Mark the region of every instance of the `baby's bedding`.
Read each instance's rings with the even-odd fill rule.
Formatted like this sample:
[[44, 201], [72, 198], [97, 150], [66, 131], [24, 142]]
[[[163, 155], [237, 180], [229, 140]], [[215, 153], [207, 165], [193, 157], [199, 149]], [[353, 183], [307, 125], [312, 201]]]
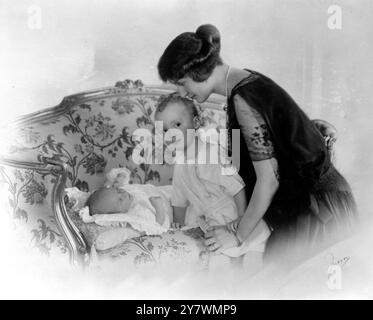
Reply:
[[[87, 200], [87, 193], [82, 192], [75, 188], [70, 188], [66, 190], [68, 197], [67, 207], [69, 216], [73, 222], [83, 234], [89, 246], [93, 248], [92, 252], [96, 253], [99, 260], [105, 259], [114, 260], [122, 265], [139, 265], [158, 264], [168, 261], [174, 263], [178, 261], [182, 264], [196, 264], [202, 267], [206, 265], [206, 258], [208, 255], [203, 245], [203, 232], [198, 228], [178, 230], [170, 230], [168, 229], [161, 233], [154, 235], [141, 235], [133, 229], [113, 223], [109, 224], [87, 223], [83, 221], [84, 216], [81, 207]], [[164, 197], [169, 197], [170, 193], [169, 186], [163, 187], [156, 187], [158, 192], [164, 193]], [[142, 185], [143, 191], [151, 192], [152, 186], [146, 187]], [[131, 188], [136, 188], [136, 185], [127, 185]]]
[[[71, 207], [70, 216], [77, 226], [85, 235], [91, 247], [100, 252], [100, 256], [108, 256], [112, 258], [127, 257], [131, 262], [143, 261], [155, 263], [166, 257], [181, 257], [186, 259], [185, 263], [192, 261], [208, 265], [209, 255], [203, 245], [204, 235], [203, 231], [196, 226], [186, 227], [181, 230], [169, 230], [172, 219], [172, 209], [170, 205], [172, 190], [172, 185], [158, 187], [148, 184], [143, 185], [129, 184], [129, 170], [125, 168], [118, 168], [110, 171], [107, 175], [106, 186], [114, 186], [122, 188], [136, 197], [136, 202], [126, 214], [103, 214], [90, 216], [88, 207], [84, 206], [90, 194], [82, 192], [75, 188], [66, 189], [69, 198], [74, 203]], [[225, 254], [232, 257], [240, 256], [249, 250], [263, 252], [266, 240], [270, 234], [263, 232], [256, 236], [256, 241], [251, 241], [239, 247], [229, 249]], [[163, 211], [166, 218], [162, 226], [155, 222], [154, 208], [149, 200], [150, 197], [160, 197], [163, 201]]]
[[124, 242], [129, 239], [136, 237], [140, 235], [137, 231], [131, 228], [125, 227], [120, 227], [122, 228], [117, 228], [106, 230], [99, 234], [95, 240], [93, 244], [93, 247], [97, 250], [103, 251], [114, 247]]
[[[125, 227], [121, 228], [109, 226], [102, 226], [92, 223], [84, 223], [77, 212], [69, 209], [68, 214], [73, 222], [83, 234], [88, 244], [92, 247], [95, 257], [97, 263], [102, 263], [103, 260], [109, 260], [123, 266], [132, 266], [141, 267], [152, 266], [165, 263], [166, 264], [170, 263], [174, 264], [179, 262], [182, 266], [192, 264], [205, 269], [208, 259], [208, 254], [203, 245], [203, 232], [198, 228], [183, 230], [170, 230], [159, 235], [145, 236], [135, 235], [133, 229]], [[114, 238], [115, 245], [112, 245], [110, 237], [114, 234]], [[117, 241], [122, 237], [121, 241]]]
[[[101, 226], [113, 226], [113, 227], [130, 225], [134, 229], [147, 235], [156, 235], [165, 232], [169, 229], [172, 218], [172, 210], [168, 199], [171, 192], [171, 186], [157, 187], [150, 185], [145, 185], [130, 184], [119, 187], [124, 189], [128, 192], [133, 195], [135, 199], [128, 212], [124, 213], [92, 215], [89, 214], [89, 208], [85, 204], [90, 194], [91, 193], [82, 192], [75, 187], [65, 189], [68, 196], [74, 203], [72, 209], [79, 211], [79, 215], [85, 223], [94, 223]], [[156, 197], [160, 198], [162, 220], [162, 224], [157, 223], [156, 218], [156, 211], [149, 199], [151, 197]]]

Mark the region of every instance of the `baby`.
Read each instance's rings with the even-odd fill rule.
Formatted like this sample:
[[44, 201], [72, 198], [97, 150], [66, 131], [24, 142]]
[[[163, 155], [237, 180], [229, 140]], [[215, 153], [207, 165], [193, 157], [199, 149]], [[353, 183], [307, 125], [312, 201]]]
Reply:
[[[126, 187], [122, 186], [123, 187], [103, 187], [96, 190], [90, 195], [86, 203], [89, 209], [89, 216], [97, 215], [121, 214], [127, 213], [136, 207], [135, 201], [139, 201], [139, 195], [135, 196], [135, 192], [132, 194], [125, 190]], [[163, 199], [159, 196], [154, 195], [147, 198], [154, 209], [155, 220], [159, 225], [163, 225], [166, 219], [164, 208]], [[146, 205], [149, 209], [149, 204], [146, 203], [147, 201], [142, 200], [142, 205]]]
[[[221, 173], [223, 167], [220, 163], [215, 164], [210, 161], [204, 163], [198, 163], [198, 159], [206, 159], [214, 145], [203, 141], [200, 136], [196, 135], [195, 139], [184, 139], [184, 143], [175, 147], [182, 152], [185, 162], [176, 160], [173, 176], [173, 193], [170, 201], [173, 206], [173, 218], [175, 226], [191, 226], [198, 225], [205, 231], [211, 227], [218, 226], [225, 226], [243, 216], [247, 206], [245, 191], [245, 185], [242, 179], [237, 173], [233, 172], [229, 175]], [[155, 121], [163, 121], [163, 126], [165, 133], [170, 129], [179, 129], [186, 138], [188, 129], [198, 129], [202, 123], [195, 105], [191, 100], [181, 97], [178, 93], [173, 93], [163, 100], [158, 106], [155, 113]], [[240, 246], [222, 251], [225, 256], [238, 257], [251, 251], [263, 254], [265, 247], [266, 241], [270, 234], [269, 229], [265, 222], [261, 220], [248, 240]], [[195, 164], [188, 160], [194, 160]]]
[[95, 223], [102, 226], [110, 226], [115, 228], [110, 229], [99, 236], [96, 240], [96, 249], [103, 250], [114, 246], [126, 240], [127, 238], [142, 235], [156, 235], [168, 231], [172, 220], [172, 209], [170, 201], [172, 186], [156, 186], [149, 184], [129, 184], [130, 171], [126, 168], [117, 168], [110, 171], [107, 175], [107, 180], [103, 187], [99, 188], [91, 193], [83, 192], [76, 188], [70, 188], [66, 189], [69, 198], [75, 200], [74, 210], [79, 210], [79, 215], [85, 223]]
[[105, 214], [127, 213], [132, 204], [135, 197], [125, 190], [117, 187], [104, 187], [96, 190], [90, 195], [87, 201], [87, 205], [89, 209], [89, 215]]

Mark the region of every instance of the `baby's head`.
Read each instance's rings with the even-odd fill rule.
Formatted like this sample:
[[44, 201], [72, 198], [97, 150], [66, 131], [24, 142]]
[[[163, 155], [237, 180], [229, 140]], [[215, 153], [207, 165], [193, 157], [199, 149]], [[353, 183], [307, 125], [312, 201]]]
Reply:
[[93, 192], [90, 196], [87, 201], [87, 205], [89, 208], [90, 215], [101, 214], [126, 213], [129, 209], [133, 201], [134, 197], [123, 189], [112, 187], [107, 188], [100, 188]]
[[183, 97], [179, 94], [175, 92], [165, 97], [158, 105], [155, 112], [155, 121], [163, 121], [163, 127], [165, 133], [170, 129], [176, 129], [180, 130], [183, 134], [185, 143], [186, 143], [187, 131], [189, 129], [198, 129], [202, 124], [202, 120], [199, 113], [197, 107], [192, 100]]

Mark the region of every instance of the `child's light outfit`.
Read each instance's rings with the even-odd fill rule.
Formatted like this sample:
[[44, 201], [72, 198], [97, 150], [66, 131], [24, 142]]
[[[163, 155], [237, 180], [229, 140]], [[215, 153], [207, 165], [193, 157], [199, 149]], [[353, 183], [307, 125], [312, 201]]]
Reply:
[[[176, 163], [174, 168], [173, 179], [173, 193], [171, 199], [171, 205], [178, 207], [188, 207], [186, 213], [185, 222], [186, 226], [197, 227], [199, 218], [204, 216], [206, 221], [209, 226], [215, 226], [224, 225], [238, 218], [237, 208], [233, 197], [245, 187], [245, 185], [241, 177], [236, 173], [228, 175], [223, 173], [221, 164], [180, 164]], [[266, 241], [271, 233], [265, 222], [261, 220], [255, 228], [249, 241], [244, 242], [240, 247], [232, 248], [222, 252], [228, 256], [235, 257], [239, 256], [249, 251], [255, 251], [264, 252]], [[202, 146], [196, 158], [205, 159], [204, 154], [206, 147], [206, 143], [199, 139], [198, 144]]]

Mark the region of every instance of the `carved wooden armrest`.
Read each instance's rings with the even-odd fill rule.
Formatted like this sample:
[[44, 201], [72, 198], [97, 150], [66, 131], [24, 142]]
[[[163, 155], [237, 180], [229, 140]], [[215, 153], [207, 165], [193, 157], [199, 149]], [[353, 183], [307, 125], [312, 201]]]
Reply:
[[84, 265], [88, 260], [89, 248], [82, 234], [68, 216], [64, 200], [67, 177], [67, 165], [64, 163], [49, 157], [41, 157], [41, 162], [21, 161], [0, 157], [0, 164], [10, 167], [31, 170], [43, 174], [51, 174], [56, 178], [53, 185], [51, 201], [52, 210], [53, 214], [56, 219], [58, 226], [64, 237], [68, 245], [70, 257], [70, 261], [74, 264]]

